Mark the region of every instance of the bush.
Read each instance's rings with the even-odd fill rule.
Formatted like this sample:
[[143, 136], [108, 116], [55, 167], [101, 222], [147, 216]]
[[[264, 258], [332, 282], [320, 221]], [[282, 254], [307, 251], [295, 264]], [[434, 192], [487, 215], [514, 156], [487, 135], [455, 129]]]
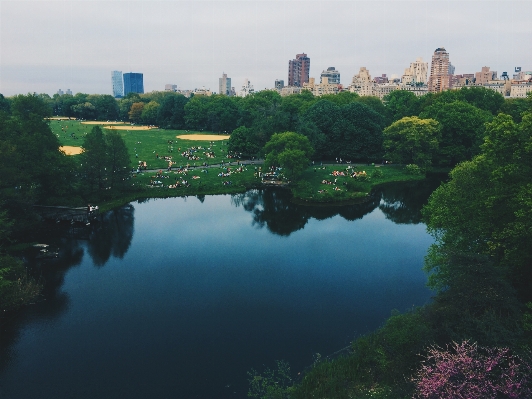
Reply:
[[434, 347], [430, 348], [426, 360], [413, 380], [417, 384], [415, 398], [532, 398], [531, 379], [531, 366], [519, 357], [511, 354], [507, 348], [495, 348], [479, 347], [474, 343], [464, 341], [460, 344], [455, 343], [445, 349]]
[[372, 178], [377, 179], [383, 177], [384, 174], [383, 173], [381, 169], [376, 169], [372, 172], [371, 176]]
[[405, 166], [408, 173], [414, 175], [418, 175], [422, 174], [422, 172], [419, 166], [415, 164], [409, 164]]

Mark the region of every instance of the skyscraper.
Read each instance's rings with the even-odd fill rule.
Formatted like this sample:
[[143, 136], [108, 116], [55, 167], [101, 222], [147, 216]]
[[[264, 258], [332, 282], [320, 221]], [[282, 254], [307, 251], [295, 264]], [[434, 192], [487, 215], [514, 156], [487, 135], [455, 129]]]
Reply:
[[431, 70], [428, 85], [428, 91], [433, 93], [440, 92], [449, 88], [449, 53], [444, 49], [446, 48], [441, 47], [436, 49], [432, 57]]
[[405, 69], [405, 72], [401, 79], [403, 84], [412, 85], [422, 85], [427, 84], [428, 67], [428, 63], [423, 62], [422, 58], [418, 57], [415, 62], [411, 63], [409, 68]]
[[127, 96], [131, 92], [140, 94], [144, 93], [143, 82], [143, 73], [130, 73], [132, 72], [123, 74], [124, 88], [124, 95]]
[[301, 54], [297, 54], [295, 59], [289, 61], [288, 80], [288, 85], [293, 86], [302, 87], [304, 83], [309, 83], [310, 60], [305, 53]]
[[328, 67], [326, 71], [322, 71], [320, 79], [320, 83], [323, 83], [323, 79], [326, 78], [328, 79], [328, 83], [331, 84], [340, 84], [340, 74], [336, 69], [335, 71], [335, 67]]
[[226, 77], [228, 76], [224, 72], [221, 78], [219, 78], [219, 94], [230, 96], [232, 95], [231, 78]]
[[112, 89], [113, 97], [118, 98], [120, 98], [124, 96], [124, 89], [123, 82], [122, 71], [112, 71]]

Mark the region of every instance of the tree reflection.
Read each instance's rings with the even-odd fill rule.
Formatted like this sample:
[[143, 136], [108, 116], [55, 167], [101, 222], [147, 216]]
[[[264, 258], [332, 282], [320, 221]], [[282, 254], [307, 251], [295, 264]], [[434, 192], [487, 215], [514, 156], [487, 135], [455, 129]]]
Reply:
[[336, 206], [327, 205], [303, 205], [292, 202], [292, 197], [289, 191], [280, 189], [266, 189], [264, 190], [252, 190], [242, 194], [237, 194], [232, 196], [232, 202], [236, 207], [241, 206], [253, 215], [253, 224], [261, 228], [266, 226], [269, 231], [275, 234], [283, 236], [287, 236], [296, 231], [304, 228], [310, 218], [320, 220], [324, 220], [339, 215], [348, 220], [360, 219], [365, 215], [373, 211], [378, 205], [380, 201], [380, 196], [372, 196], [367, 200], [357, 204]]
[[390, 183], [380, 187], [377, 191], [382, 199], [379, 209], [385, 214], [386, 218], [398, 224], [419, 224], [422, 220], [421, 209], [427, 202], [430, 195], [441, 183], [441, 176], [437, 176], [433, 178], [419, 181]]
[[88, 242], [88, 252], [92, 259], [94, 264], [98, 266], [103, 266], [109, 259], [111, 255], [121, 259], [126, 253], [130, 246], [134, 231], [134, 207], [130, 204], [108, 212], [103, 215], [101, 223], [97, 229], [93, 231]]

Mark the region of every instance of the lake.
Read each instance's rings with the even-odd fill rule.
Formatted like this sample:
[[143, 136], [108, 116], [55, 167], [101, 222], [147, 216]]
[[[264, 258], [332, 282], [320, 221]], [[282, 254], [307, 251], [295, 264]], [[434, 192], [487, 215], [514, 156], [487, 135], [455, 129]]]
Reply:
[[292, 203], [286, 190], [253, 190], [244, 194], [162, 199], [137, 202], [105, 214], [102, 223], [91, 230], [69, 231], [49, 225], [38, 239], [62, 248], [59, 261], [33, 264], [34, 269], [47, 281], [43, 300], [4, 320], [0, 340], [0, 398], [246, 398], [248, 371], [274, 367], [276, 360], [287, 360], [294, 375], [310, 365], [318, 352], [323, 358], [347, 346], [354, 338], [380, 327], [394, 308], [402, 312], [430, 301], [431, 293], [425, 286], [427, 277], [421, 269], [426, 251], [432, 241], [421, 222], [420, 209], [435, 186], [422, 182], [382, 186], [365, 203], [345, 206], [305, 206]]

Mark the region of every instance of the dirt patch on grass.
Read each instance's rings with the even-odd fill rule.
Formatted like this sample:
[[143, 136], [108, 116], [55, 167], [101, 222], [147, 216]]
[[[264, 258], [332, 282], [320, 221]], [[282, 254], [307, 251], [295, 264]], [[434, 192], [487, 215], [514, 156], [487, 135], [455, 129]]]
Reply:
[[61, 146], [60, 145], [59, 150], [63, 152], [67, 155], [77, 155], [82, 153], [83, 151], [84, 150], [80, 147], [70, 146]]
[[215, 135], [195, 134], [192, 134], [188, 135], [182, 135], [176, 136], [177, 138], [185, 140], [204, 141], [219, 141], [228, 139], [231, 137], [228, 135]]
[[105, 124], [109, 125], [114, 124], [124, 124], [124, 122], [115, 122], [97, 121], [84, 121], [86, 122], [81, 122], [81, 124]]
[[133, 126], [125, 125], [122, 125], [118, 126], [104, 126], [105, 129], [120, 130], [147, 130], [156, 129], [155, 127], [143, 126]]

